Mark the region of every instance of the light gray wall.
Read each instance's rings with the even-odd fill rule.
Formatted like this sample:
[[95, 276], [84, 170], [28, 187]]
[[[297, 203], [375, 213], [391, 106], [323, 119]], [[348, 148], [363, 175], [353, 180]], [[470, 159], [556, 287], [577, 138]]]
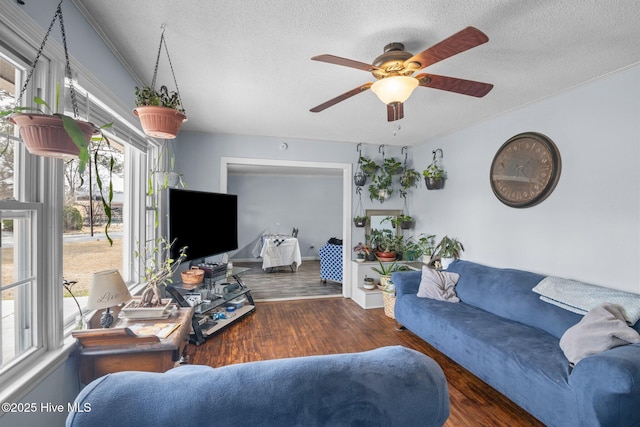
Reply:
[[[212, 135], [184, 132], [180, 132], [174, 145], [176, 156], [176, 169], [184, 174], [185, 181], [190, 189], [205, 191], [220, 191], [220, 158], [231, 157], [291, 161], [342, 163], [351, 163], [355, 172], [358, 156], [356, 143], [322, 141], [286, 138], [280, 138], [240, 135]], [[404, 203], [397, 193], [385, 202], [371, 201], [365, 186], [362, 197], [363, 209], [402, 209]], [[363, 143], [361, 149], [363, 155], [378, 161], [382, 158], [378, 145]], [[405, 158], [401, 151], [401, 146], [387, 145], [384, 150], [386, 157], [394, 157], [401, 161]], [[365, 240], [364, 229], [352, 227], [352, 241], [356, 243]], [[356, 211], [358, 199], [354, 192], [350, 217]], [[421, 190], [415, 189], [410, 192], [408, 207], [411, 211], [413, 195]], [[287, 151], [280, 151], [279, 147], [283, 141], [289, 145]], [[390, 142], [394, 142], [392, 132], [389, 136]], [[411, 152], [410, 148], [409, 153], [409, 165], [411, 165]], [[349, 247], [350, 242], [346, 242], [345, 247]]]
[[302, 258], [317, 258], [317, 250], [331, 237], [342, 237], [342, 176], [275, 175], [271, 174], [234, 174], [228, 176], [227, 193], [238, 195], [238, 230], [239, 250], [231, 255], [231, 259], [255, 259], [251, 252], [260, 235], [265, 232], [290, 234], [294, 226], [299, 229], [298, 237]]
[[[415, 201], [415, 214], [419, 212], [417, 228], [435, 233], [439, 236], [447, 234], [459, 237], [465, 247], [463, 258], [500, 267], [511, 267], [580, 280], [640, 294], [640, 231], [639, 227], [640, 187], [640, 67], [635, 67], [494, 118], [456, 133], [430, 141], [416, 150], [414, 159], [422, 158], [424, 167], [428, 164], [433, 148], [443, 148], [444, 162], [449, 178], [443, 191], [421, 191]], [[562, 173], [557, 187], [548, 199], [536, 206], [525, 209], [510, 208], [497, 201], [490, 188], [489, 171], [493, 157], [500, 146], [513, 135], [528, 131], [537, 131], [550, 137], [559, 148], [562, 159]]]

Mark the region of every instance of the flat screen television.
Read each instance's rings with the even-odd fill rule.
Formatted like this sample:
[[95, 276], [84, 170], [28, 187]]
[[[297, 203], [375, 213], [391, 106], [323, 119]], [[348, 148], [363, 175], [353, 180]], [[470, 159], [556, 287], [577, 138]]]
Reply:
[[202, 259], [238, 249], [237, 224], [237, 195], [180, 189], [169, 189], [169, 241], [177, 240], [172, 248], [172, 257], [176, 258], [181, 247], [187, 246], [185, 261]]

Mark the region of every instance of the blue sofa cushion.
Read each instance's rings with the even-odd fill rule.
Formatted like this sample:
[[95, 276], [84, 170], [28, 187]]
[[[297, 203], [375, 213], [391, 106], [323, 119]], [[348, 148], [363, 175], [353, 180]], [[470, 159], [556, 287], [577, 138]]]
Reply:
[[66, 427], [77, 426], [222, 426], [239, 425], [256, 426], [442, 426], [449, 416], [449, 400], [447, 383], [441, 368], [431, 358], [414, 350], [399, 346], [390, 346], [365, 352], [269, 360], [231, 365], [213, 369], [207, 366], [187, 365], [175, 368], [165, 373], [135, 372], [121, 372], [104, 376], [87, 385], [74, 400], [78, 408], [90, 404], [90, 412], [71, 412], [67, 419]]
[[456, 286], [456, 292], [461, 301], [502, 317], [541, 329], [559, 339], [568, 328], [578, 323], [583, 315], [576, 314], [540, 300], [539, 295], [531, 291], [545, 276], [539, 274], [513, 269], [496, 268], [458, 259], [451, 263], [447, 271], [458, 273], [460, 277]]

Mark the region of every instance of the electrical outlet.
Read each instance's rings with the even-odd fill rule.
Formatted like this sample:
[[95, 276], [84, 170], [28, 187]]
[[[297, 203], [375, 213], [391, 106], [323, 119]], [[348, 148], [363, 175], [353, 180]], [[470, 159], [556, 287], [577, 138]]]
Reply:
[[312, 245], [308, 248], [310, 249], [314, 249], [315, 247], [316, 246]]

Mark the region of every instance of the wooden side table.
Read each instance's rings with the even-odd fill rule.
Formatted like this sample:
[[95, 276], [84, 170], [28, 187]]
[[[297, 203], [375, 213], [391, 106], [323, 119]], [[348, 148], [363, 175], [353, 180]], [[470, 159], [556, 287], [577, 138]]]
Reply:
[[[97, 378], [109, 373], [133, 370], [155, 372], [164, 372], [174, 367], [185, 349], [191, 329], [194, 307], [179, 308], [177, 315], [161, 320], [137, 320], [121, 321], [116, 324], [114, 328], [102, 329], [93, 329], [73, 331], [72, 335], [79, 340], [78, 354], [80, 359], [80, 378], [82, 383], [87, 384]], [[155, 335], [136, 335], [129, 327], [133, 328], [133, 324], [143, 324], [150, 327], [156, 323], [179, 323], [178, 327], [165, 338], [160, 338]], [[113, 316], [118, 316], [116, 311]]]

